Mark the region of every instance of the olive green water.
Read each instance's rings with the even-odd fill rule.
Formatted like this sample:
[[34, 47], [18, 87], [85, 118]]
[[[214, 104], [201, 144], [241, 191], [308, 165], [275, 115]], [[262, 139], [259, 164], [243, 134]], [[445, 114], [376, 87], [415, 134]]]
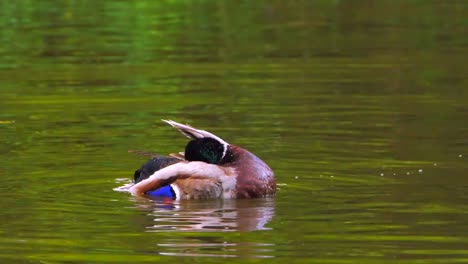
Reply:
[[[0, 221], [0, 263], [218, 263], [230, 257], [234, 263], [259, 262], [288, 263], [468, 263], [468, 69], [468, 3], [464, 1], [62, 1], [3, 1], [0, 5]], [[227, 141], [247, 148], [267, 162], [275, 172], [279, 188], [275, 199], [164, 202], [132, 197], [112, 189], [127, 182], [145, 157], [127, 153], [130, 148], [166, 154], [182, 150], [187, 140], [159, 119], [173, 119], [213, 132]]]

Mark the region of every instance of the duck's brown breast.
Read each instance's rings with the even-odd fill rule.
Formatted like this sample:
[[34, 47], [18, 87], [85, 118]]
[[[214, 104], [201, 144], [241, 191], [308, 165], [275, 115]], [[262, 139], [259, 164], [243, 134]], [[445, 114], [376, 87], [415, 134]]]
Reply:
[[225, 158], [225, 164], [222, 165], [232, 167], [235, 169], [237, 176], [236, 188], [237, 198], [252, 198], [263, 197], [274, 194], [276, 191], [276, 184], [273, 172], [269, 167], [269, 166], [256, 156], [250, 152], [242, 148], [231, 145]]

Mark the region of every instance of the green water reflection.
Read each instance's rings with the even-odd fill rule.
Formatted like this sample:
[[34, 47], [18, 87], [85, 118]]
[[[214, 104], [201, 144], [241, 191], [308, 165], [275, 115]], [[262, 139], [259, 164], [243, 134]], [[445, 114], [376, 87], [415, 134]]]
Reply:
[[[466, 158], [468, 141], [467, 44], [468, 4], [462, 1], [84, 1], [5, 1], [0, 4], [0, 172], [3, 182], [0, 186], [0, 263], [54, 263], [219, 262], [221, 257], [241, 263], [267, 258], [273, 262], [336, 263], [468, 263], [468, 187]], [[275, 199], [248, 201], [189, 201], [169, 203], [135, 198], [112, 189], [131, 178], [133, 170], [146, 160], [126, 152], [131, 148], [166, 154], [182, 150], [186, 139], [160, 122], [162, 118], [186, 122], [215, 133], [227, 141], [247, 148], [266, 161], [274, 169], [279, 186]]]

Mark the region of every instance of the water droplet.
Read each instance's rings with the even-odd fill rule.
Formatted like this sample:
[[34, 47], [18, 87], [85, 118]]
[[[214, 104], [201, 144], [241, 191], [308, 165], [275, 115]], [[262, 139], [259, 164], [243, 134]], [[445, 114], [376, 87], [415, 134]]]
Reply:
[[419, 169], [418, 172], [421, 173], [424, 171], [421, 169]]

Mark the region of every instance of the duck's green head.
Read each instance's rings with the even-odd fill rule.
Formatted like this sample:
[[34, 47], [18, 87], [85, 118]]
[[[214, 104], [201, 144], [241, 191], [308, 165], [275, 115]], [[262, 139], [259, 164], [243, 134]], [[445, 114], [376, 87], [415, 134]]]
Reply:
[[212, 164], [218, 164], [223, 157], [224, 153], [224, 145], [215, 139], [211, 138], [199, 138], [190, 141], [187, 145], [185, 149], [185, 159], [189, 161], [201, 161]]

